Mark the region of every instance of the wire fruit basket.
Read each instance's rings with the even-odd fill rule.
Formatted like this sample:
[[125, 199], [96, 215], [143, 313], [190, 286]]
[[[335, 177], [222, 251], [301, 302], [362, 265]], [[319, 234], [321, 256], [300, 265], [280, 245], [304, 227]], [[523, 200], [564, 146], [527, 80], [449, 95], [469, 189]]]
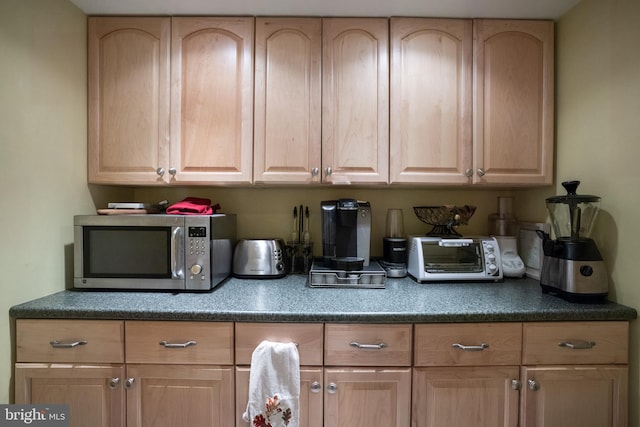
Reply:
[[427, 233], [427, 236], [438, 236], [461, 237], [461, 234], [456, 231], [455, 227], [468, 224], [468, 220], [472, 217], [476, 210], [476, 206], [466, 205], [462, 206], [448, 205], [442, 205], [438, 206], [423, 206], [413, 207], [415, 214], [420, 221], [433, 226], [432, 230]]

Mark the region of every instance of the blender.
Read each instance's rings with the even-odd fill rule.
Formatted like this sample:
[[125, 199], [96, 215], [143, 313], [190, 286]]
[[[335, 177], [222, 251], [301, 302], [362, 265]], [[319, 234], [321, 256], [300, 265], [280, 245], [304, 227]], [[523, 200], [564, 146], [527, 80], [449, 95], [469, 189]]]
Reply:
[[546, 199], [546, 205], [551, 219], [555, 240], [543, 231], [536, 231], [542, 239], [544, 255], [540, 281], [542, 292], [557, 295], [568, 301], [577, 302], [605, 302], [608, 291], [608, 278], [603, 259], [595, 243], [590, 237], [593, 226], [599, 209], [600, 197], [591, 195], [577, 195], [576, 190], [581, 181], [569, 181], [561, 183], [567, 192], [565, 196], [555, 196]]

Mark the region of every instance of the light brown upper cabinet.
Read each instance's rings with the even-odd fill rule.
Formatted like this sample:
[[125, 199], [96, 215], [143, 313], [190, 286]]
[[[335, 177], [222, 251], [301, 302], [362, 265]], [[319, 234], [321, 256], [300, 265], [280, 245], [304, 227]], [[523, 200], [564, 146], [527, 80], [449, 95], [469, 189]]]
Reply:
[[465, 171], [471, 167], [472, 155], [471, 133], [472, 129], [472, 20], [413, 18], [391, 18], [391, 60], [390, 183], [427, 183], [464, 184], [470, 182]]
[[254, 18], [150, 18], [90, 17], [88, 30], [89, 48], [89, 112], [88, 175], [90, 183], [129, 184], [248, 183], [252, 182], [253, 112], [253, 60]]
[[256, 18], [255, 63], [255, 126], [254, 149], [254, 179], [256, 183], [271, 183], [276, 182], [299, 183], [320, 182], [321, 154], [321, 66], [322, 44], [322, 20], [318, 18]]
[[388, 183], [389, 161], [389, 64], [388, 55], [389, 35], [388, 18], [324, 18], [323, 22], [322, 105], [322, 180], [336, 184], [361, 183]]
[[553, 23], [549, 21], [424, 19], [416, 18], [391, 18], [391, 125], [390, 140], [391, 154], [390, 183], [431, 184], [539, 185], [551, 183], [553, 176]]
[[169, 67], [171, 18], [116, 17], [102, 18], [89, 17], [88, 22], [88, 181], [92, 183], [151, 184], [162, 181], [155, 171], [162, 165], [167, 165], [169, 158], [169, 114], [170, 74]]
[[473, 182], [485, 184], [526, 184], [530, 185], [551, 184], [553, 179], [554, 95], [554, 22], [548, 21], [499, 20], [475, 20], [474, 25], [474, 88], [475, 92], [473, 146]]
[[253, 56], [254, 18], [198, 18], [172, 18], [171, 55], [171, 145], [170, 180], [180, 183], [252, 183], [253, 115]]

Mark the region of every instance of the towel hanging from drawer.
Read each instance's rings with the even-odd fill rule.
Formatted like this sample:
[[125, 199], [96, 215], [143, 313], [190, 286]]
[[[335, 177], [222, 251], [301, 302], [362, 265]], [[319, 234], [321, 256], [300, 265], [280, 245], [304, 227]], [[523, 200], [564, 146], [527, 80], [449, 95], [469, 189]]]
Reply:
[[247, 408], [243, 416], [244, 421], [250, 422], [252, 426], [299, 427], [300, 368], [299, 363], [299, 354], [295, 343], [278, 343], [265, 340], [258, 345], [252, 354], [249, 385], [249, 392]]

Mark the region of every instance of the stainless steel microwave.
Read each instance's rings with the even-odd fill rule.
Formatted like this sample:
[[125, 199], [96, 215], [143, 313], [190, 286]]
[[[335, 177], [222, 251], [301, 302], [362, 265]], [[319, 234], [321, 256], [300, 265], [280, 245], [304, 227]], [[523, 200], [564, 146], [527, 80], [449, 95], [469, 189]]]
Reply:
[[74, 217], [74, 288], [206, 291], [212, 289], [231, 274], [233, 248], [236, 240], [236, 218], [233, 214], [195, 215], [80, 215]]
[[440, 281], [495, 281], [503, 279], [503, 272], [501, 266], [501, 256], [497, 240], [493, 237], [485, 236], [466, 238], [420, 237], [412, 237], [409, 241], [408, 263], [407, 272], [419, 282]]

